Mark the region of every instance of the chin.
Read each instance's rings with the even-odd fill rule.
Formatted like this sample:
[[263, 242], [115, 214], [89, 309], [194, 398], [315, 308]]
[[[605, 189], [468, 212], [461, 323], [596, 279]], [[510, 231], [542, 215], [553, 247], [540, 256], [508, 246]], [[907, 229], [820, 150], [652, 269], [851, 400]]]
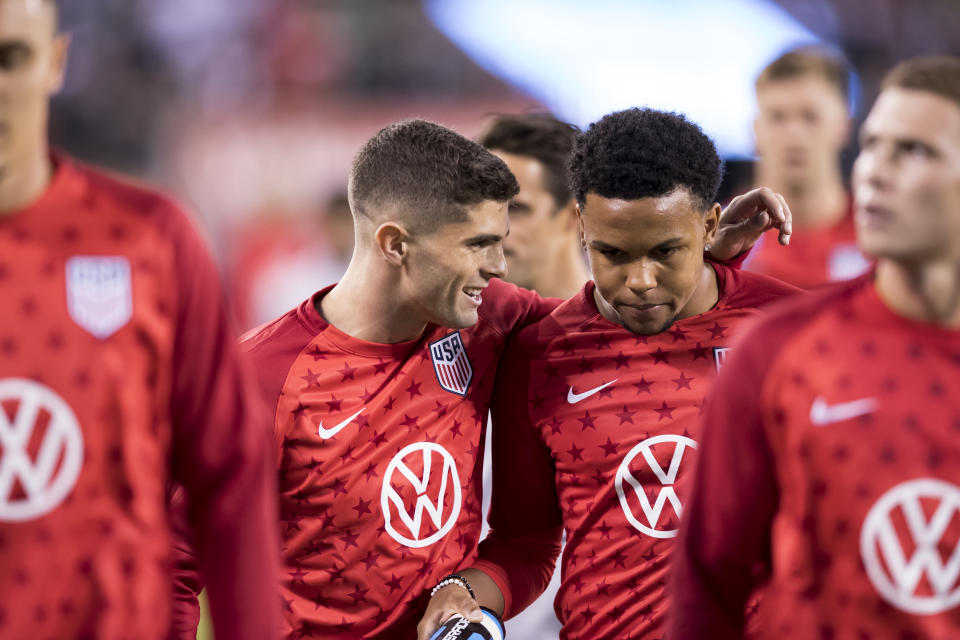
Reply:
[[654, 321], [630, 325], [624, 325], [630, 332], [636, 335], [650, 336], [659, 334], [665, 332], [672, 326], [674, 319], [670, 318], [665, 320]]
[[478, 313], [476, 309], [462, 311], [456, 311], [447, 315], [439, 324], [452, 329], [465, 329], [473, 326], [478, 322], [479, 318]]

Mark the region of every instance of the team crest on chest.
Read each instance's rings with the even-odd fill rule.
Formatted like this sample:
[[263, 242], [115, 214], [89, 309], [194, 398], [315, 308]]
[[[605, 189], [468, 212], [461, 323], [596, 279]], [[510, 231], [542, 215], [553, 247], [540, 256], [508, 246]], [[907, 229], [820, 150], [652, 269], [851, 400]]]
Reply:
[[465, 396], [473, 375], [473, 369], [461, 338], [459, 331], [455, 331], [429, 345], [431, 357], [438, 381], [442, 388], [452, 393]]
[[130, 264], [124, 256], [73, 256], [66, 261], [66, 286], [68, 313], [75, 323], [99, 339], [107, 338], [129, 322], [132, 315], [132, 292]]
[[717, 371], [719, 372], [726, 362], [728, 356], [729, 348], [725, 347], [714, 347], [713, 350], [714, 357]]

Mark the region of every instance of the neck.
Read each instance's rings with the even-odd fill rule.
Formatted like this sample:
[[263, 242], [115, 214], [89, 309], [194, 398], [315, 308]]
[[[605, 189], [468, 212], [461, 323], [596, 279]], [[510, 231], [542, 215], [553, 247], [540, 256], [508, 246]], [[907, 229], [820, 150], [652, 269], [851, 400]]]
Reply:
[[44, 140], [41, 144], [34, 145], [27, 156], [0, 169], [0, 215], [17, 211], [26, 207], [39, 198], [47, 187], [50, 181], [52, 173], [52, 168], [47, 144]]
[[697, 289], [689, 301], [680, 311], [677, 317], [678, 320], [695, 316], [707, 312], [715, 306], [719, 299], [719, 287], [715, 270], [710, 264], [704, 263]]
[[886, 305], [897, 314], [913, 320], [935, 324], [950, 329], [960, 329], [960, 261], [949, 260], [913, 265], [882, 258], [878, 260], [875, 283], [879, 295]]
[[318, 311], [330, 324], [352, 337], [374, 343], [391, 344], [413, 340], [423, 333], [427, 323], [402, 302], [391, 272], [377, 257], [361, 256], [359, 251], [354, 254], [345, 274], [338, 284], [321, 300]]
[[578, 242], [571, 241], [565, 245], [565, 249], [557, 254], [550, 264], [541, 270], [541, 275], [531, 288], [537, 292], [540, 296], [566, 299], [576, 295], [591, 276]]
[[768, 187], [783, 195], [789, 204], [793, 217], [793, 225], [799, 228], [813, 228], [830, 226], [839, 222], [846, 215], [848, 206], [848, 196], [838, 167], [831, 166], [821, 173], [803, 181], [792, 181], [771, 170], [765, 170], [761, 162], [757, 172], [756, 185]]

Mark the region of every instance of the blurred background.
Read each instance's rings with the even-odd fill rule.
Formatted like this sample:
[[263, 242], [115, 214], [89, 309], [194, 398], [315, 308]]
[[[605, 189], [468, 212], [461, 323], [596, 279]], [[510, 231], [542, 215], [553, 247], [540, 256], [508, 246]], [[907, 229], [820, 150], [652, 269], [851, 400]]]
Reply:
[[473, 137], [491, 113], [547, 110], [581, 126], [614, 109], [641, 104], [684, 112], [713, 136], [728, 162], [725, 196], [750, 183], [754, 76], [765, 64], [792, 45], [820, 42], [834, 44], [848, 56], [856, 69], [855, 118], [862, 118], [883, 72], [898, 60], [924, 53], [960, 53], [960, 4], [953, 0], [375, 0], [88, 0], [63, 3], [63, 25], [74, 35], [66, 86], [54, 105], [51, 134], [55, 144], [79, 158], [159, 183], [195, 209], [221, 262], [242, 330], [275, 316], [341, 274], [350, 253], [352, 239], [348, 213], [342, 200], [350, 159], [361, 143], [383, 125], [403, 117], [425, 116]]
[[[897, 60], [928, 53], [960, 54], [960, 2], [954, 0], [386, 0], [87, 0], [62, 3], [62, 24], [73, 36], [66, 86], [53, 105], [51, 133], [53, 144], [78, 158], [159, 184], [194, 209], [220, 262], [240, 330], [246, 330], [280, 314], [341, 275], [352, 251], [352, 224], [344, 196], [350, 161], [357, 148], [382, 126], [404, 117], [424, 116], [474, 138], [491, 114], [548, 111], [581, 127], [612, 110], [642, 105], [684, 112], [714, 138], [728, 163], [721, 201], [749, 187], [753, 179], [754, 79], [763, 66], [791, 47], [816, 43], [836, 46], [855, 68], [851, 109], [857, 126], [877, 92], [880, 78]], [[513, 626], [513, 637], [535, 637], [521, 625], [544, 632], [553, 622], [549, 601]], [[855, 136], [841, 158], [846, 172], [856, 152]]]

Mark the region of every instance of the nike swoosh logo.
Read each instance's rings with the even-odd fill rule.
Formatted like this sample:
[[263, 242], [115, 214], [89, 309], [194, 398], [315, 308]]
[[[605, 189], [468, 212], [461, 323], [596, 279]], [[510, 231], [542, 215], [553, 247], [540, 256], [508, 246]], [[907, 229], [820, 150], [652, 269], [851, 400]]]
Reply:
[[569, 388], [567, 398], [568, 403], [575, 404], [597, 393], [606, 387], [616, 382], [618, 379], [614, 379], [595, 388], [579, 394], [575, 393], [572, 386]]
[[363, 412], [364, 408], [361, 408], [359, 411], [330, 429], [324, 429], [322, 421], [319, 423], [318, 434], [322, 439], [329, 439], [335, 435], [344, 428], [358, 416]]
[[823, 426], [851, 419], [874, 412], [877, 407], [877, 398], [866, 398], [834, 405], [830, 405], [821, 397], [817, 397], [811, 406], [810, 413], [810, 420], [814, 426]]

